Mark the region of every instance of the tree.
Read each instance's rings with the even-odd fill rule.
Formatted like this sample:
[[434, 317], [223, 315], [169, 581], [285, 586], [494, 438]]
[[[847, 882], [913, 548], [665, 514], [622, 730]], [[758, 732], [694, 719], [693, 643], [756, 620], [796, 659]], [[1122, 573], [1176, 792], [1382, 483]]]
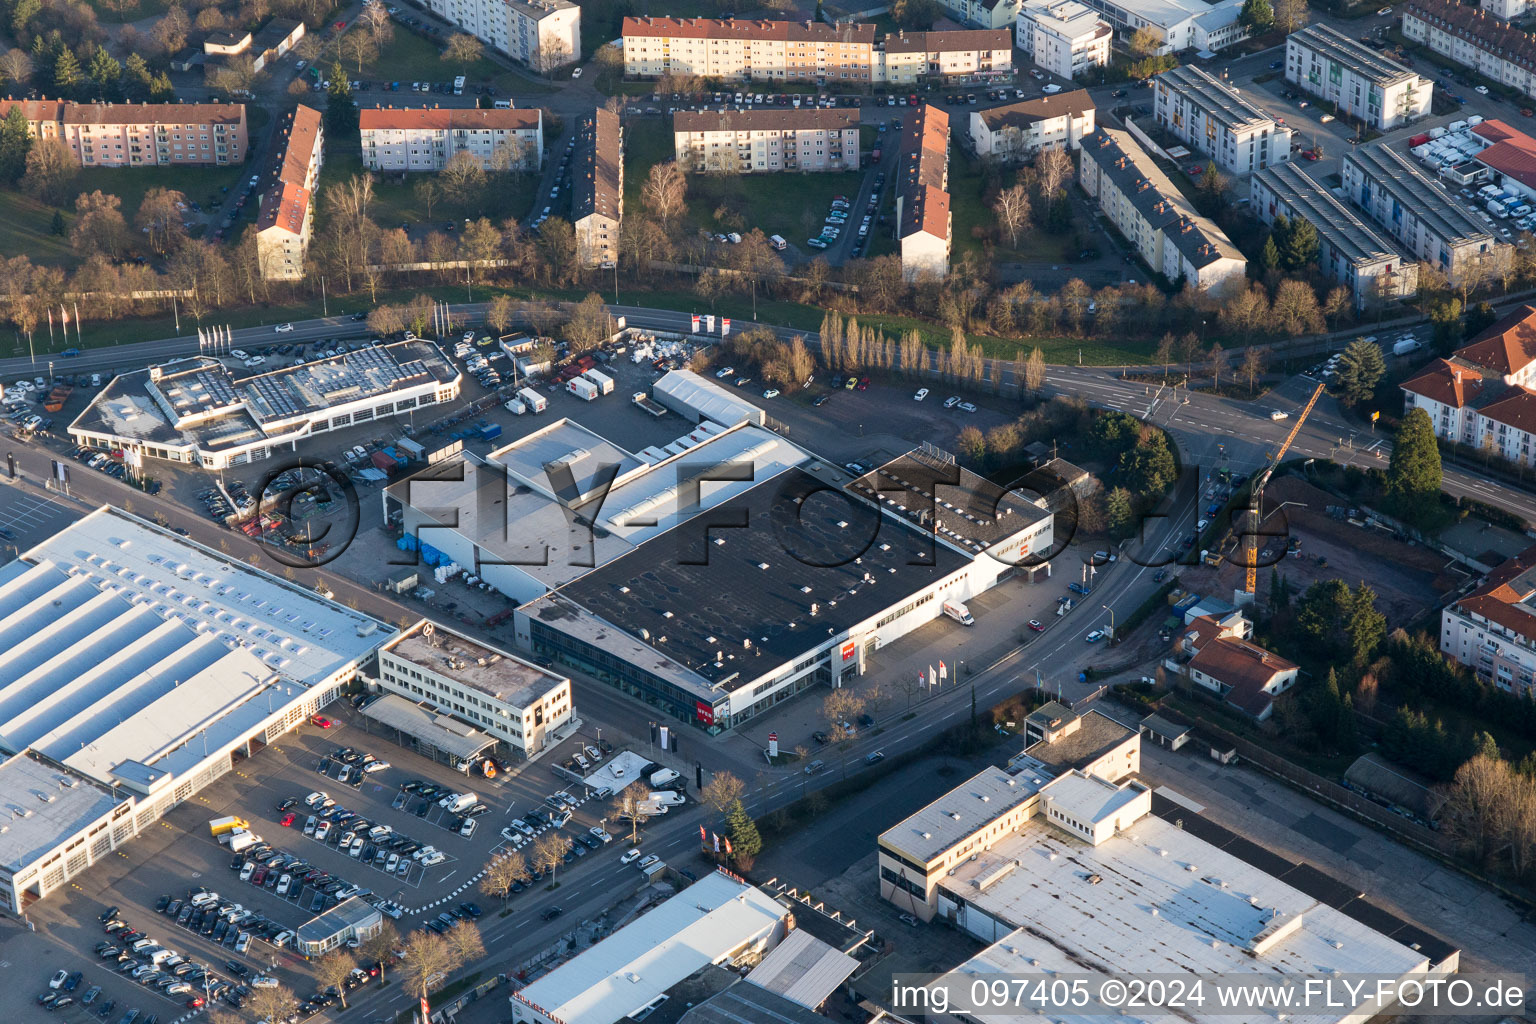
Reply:
[[1321, 332], [1325, 328], [1324, 320], [1315, 292], [1307, 282], [1293, 278], [1287, 278], [1279, 283], [1271, 309], [1272, 323], [1290, 336]]
[[1308, 19], [1308, 0], [1274, 0], [1274, 23], [1277, 28], [1288, 34], [1305, 24]]
[[1299, 217], [1290, 222], [1287, 230], [1280, 243], [1280, 254], [1283, 265], [1289, 270], [1299, 270], [1317, 263], [1320, 255], [1320, 243], [1316, 229], [1309, 220]]
[[1282, 261], [1274, 234], [1270, 232], [1266, 239], [1260, 255], [1260, 264], [1262, 271], [1266, 274], [1277, 272], [1281, 267]]
[[[481, 217], [465, 225], [460, 233], [458, 249], [461, 258], [475, 264], [481, 264], [495, 259], [500, 251], [501, 239], [500, 231], [487, 218]], [[477, 277], [483, 276], [484, 268], [473, 266], [470, 272]]]
[[83, 193], [76, 198], [76, 216], [74, 226], [70, 233], [70, 243], [77, 256], [84, 259], [97, 252], [116, 259], [127, 244], [128, 226], [120, 211], [119, 196], [103, 194], [99, 189], [87, 194]]
[[342, 1008], [346, 1009], [346, 983], [357, 964], [351, 953], [344, 949], [337, 949], [323, 956], [316, 964], [316, 979], [322, 989], [334, 987], [340, 999]]
[[1358, 338], [1348, 344], [1341, 354], [1337, 368], [1336, 386], [1341, 400], [1345, 405], [1353, 405], [1365, 400], [1373, 394], [1386, 369], [1382, 350], [1377, 343]]
[[442, 198], [442, 187], [434, 176], [429, 175], [420, 179], [414, 184], [413, 189], [416, 200], [424, 206], [427, 218], [431, 218], [433, 205]]
[[1221, 173], [1214, 160], [1206, 164], [1196, 187], [1198, 193], [1212, 211], [1219, 210], [1230, 183], [1226, 176]]
[[374, 962], [379, 966], [381, 985], [384, 979], [385, 967], [395, 950], [399, 948], [400, 938], [396, 928], [389, 920], [382, 922], [379, 932], [363, 941], [360, 947], [360, 952], [367, 962]]
[[406, 942], [402, 959], [402, 968], [406, 989], [415, 1000], [425, 999], [434, 985], [438, 984], [452, 967], [452, 952], [447, 941], [441, 935], [428, 931], [413, 932]]
[[1406, 412], [1399, 424], [1394, 441], [1386, 484], [1387, 496], [1394, 514], [1418, 525], [1425, 525], [1438, 507], [1438, 498], [1442, 485], [1442, 465], [1433, 425], [1427, 412], [1419, 407]]
[[1107, 494], [1105, 500], [1105, 511], [1106, 525], [1112, 536], [1119, 538], [1130, 536], [1135, 531], [1135, 514], [1131, 495], [1125, 487], [1116, 487]]
[[185, 239], [186, 233], [182, 214], [186, 207], [186, 197], [180, 192], [156, 186], [146, 192], [135, 217], [135, 226], [145, 234], [150, 246], [155, 252], [164, 255], [175, 249]]
[[548, 871], [552, 881], [559, 866], [572, 847], [572, 840], [561, 832], [547, 832], [535, 841], [532, 852], [534, 868]]
[[21, 184], [26, 191], [45, 202], [62, 206], [79, 172], [79, 164], [69, 145], [61, 139], [51, 136], [34, 140], [25, 158], [25, 172]]
[[1008, 235], [1010, 248], [1017, 248], [1019, 235], [1031, 223], [1031, 207], [1028, 190], [1023, 184], [1016, 184], [1009, 188], [999, 191], [992, 208], [998, 219], [998, 223]]
[[368, 315], [366, 323], [370, 331], [375, 334], [386, 337], [403, 331], [406, 325], [404, 311], [398, 306], [384, 305], [375, 307]]
[[338, 45], [338, 52], [345, 60], [356, 62], [358, 74], [362, 73], [365, 64], [379, 56], [380, 48], [377, 36], [373, 33], [355, 29], [342, 37]]
[[1470, 759], [1457, 770], [1454, 781], [1445, 793], [1446, 801], [1441, 814], [1441, 826], [1465, 846], [1471, 857], [1481, 865], [1490, 860], [1512, 824], [1516, 807], [1516, 780], [1506, 761], [1480, 753]]
[[87, 70], [87, 76], [92, 84], [98, 89], [101, 95], [110, 96], [117, 92], [122, 74], [122, 65], [104, 48], [98, 47], [92, 54]]
[[273, 986], [254, 989], [247, 998], [248, 1012], [258, 1021], [266, 1021], [275, 1022], [283, 1020], [296, 1010], [298, 1003], [291, 989], [285, 985], [280, 984]]
[[467, 150], [460, 150], [451, 156], [438, 176], [442, 184], [444, 191], [461, 202], [468, 203], [480, 192], [485, 182], [485, 172], [478, 157]]
[[573, 310], [570, 320], [565, 324], [564, 335], [574, 355], [592, 350], [608, 340], [615, 332], [615, 323], [600, 295], [590, 292]]
[[1212, 378], [1213, 386], [1219, 389], [1221, 376], [1226, 370], [1228, 365], [1226, 355], [1220, 344], [1214, 342], [1207, 356], [1206, 368]]
[[738, 777], [727, 771], [714, 773], [710, 782], [701, 789], [699, 794], [701, 802], [712, 809], [718, 815], [724, 815], [731, 805], [738, 802], [745, 791], [745, 785]]
[[24, 51], [18, 48], [13, 48], [0, 55], [0, 81], [9, 81], [19, 88], [24, 87], [31, 79], [34, 72], [34, 65], [30, 56]]
[[1270, 30], [1273, 26], [1275, 18], [1274, 10], [1269, 0], [1245, 0], [1240, 13], [1240, 22], [1251, 30], [1253, 34], [1261, 34]]
[[1362, 583], [1353, 591], [1340, 579], [1314, 582], [1297, 601], [1292, 632], [1298, 647], [1322, 662], [1364, 664], [1385, 636], [1385, 618], [1375, 607], [1375, 592]]
[[634, 782], [621, 791], [610, 806], [610, 813], [616, 818], [631, 821], [630, 838], [632, 844], [637, 841], [640, 827], [648, 816], [644, 809], [649, 806], [651, 792], [642, 782]]
[[356, 103], [352, 96], [349, 75], [339, 59], [332, 63], [330, 70], [330, 84], [325, 115], [326, 130], [336, 137], [353, 134], [358, 131], [358, 115]]
[[172, 5], [155, 25], [153, 35], [156, 45], [165, 56], [172, 56], [187, 46], [187, 35], [191, 27], [191, 21], [184, 7], [179, 5]]
[[686, 177], [675, 161], [665, 161], [652, 165], [641, 189], [642, 201], [666, 228], [672, 220], [686, 211]]
[[61, 94], [74, 94], [86, 81], [78, 58], [68, 46], [62, 46], [56, 56], [53, 65], [53, 85]]
[[1484, 300], [1466, 309], [1463, 319], [1463, 336], [1469, 340], [1480, 334], [1497, 320], [1497, 316], [1491, 304]]
[[726, 813], [727, 825], [732, 847], [732, 855], [738, 866], [744, 870], [750, 870], [755, 859], [762, 851], [763, 843], [758, 829], [754, 821], [747, 812], [741, 801], [737, 799], [731, 804]]
[[1154, 360], [1162, 365], [1164, 377], [1167, 376], [1169, 364], [1172, 360], [1177, 344], [1177, 340], [1171, 332], [1165, 332], [1159, 341], [1153, 355]]
[[1063, 148], [1053, 147], [1042, 151], [1036, 159], [1034, 169], [1039, 190], [1049, 214], [1056, 204], [1059, 193], [1072, 174], [1073, 168], [1072, 158]]
[[468, 66], [480, 60], [483, 55], [483, 44], [476, 36], [466, 33], [454, 33], [448, 37], [441, 59], [458, 67], [460, 71], [466, 70]]
[[931, 29], [943, 12], [937, 0], [895, 0], [891, 7], [891, 17], [901, 29], [924, 31]]
[[487, 863], [480, 885], [481, 892], [489, 896], [502, 898], [504, 908], [512, 893], [513, 886], [519, 883], [526, 884], [531, 877], [526, 859], [521, 852], [513, 852], [494, 857]]
[[1137, 445], [1120, 455], [1119, 465], [1123, 474], [1121, 478], [1134, 495], [1143, 500], [1159, 498], [1173, 483], [1176, 475], [1176, 466], [1164, 432], [1154, 428], [1141, 433]]
[[1025, 365], [1025, 384], [1031, 393], [1039, 393], [1046, 382], [1046, 366], [1042, 351], [1039, 347], [1034, 347]]
[[486, 953], [484, 942], [478, 925], [469, 920], [461, 920], [447, 931], [444, 936], [448, 944], [453, 964], [450, 970], [472, 963], [484, 957]]
[[1156, 29], [1147, 26], [1135, 30], [1130, 39], [1129, 46], [1131, 53], [1136, 56], [1144, 58], [1154, 55], [1163, 45], [1163, 39]]
[[1267, 358], [1264, 350], [1258, 346], [1249, 346], [1244, 353], [1239, 371], [1241, 375], [1247, 379], [1250, 393], [1256, 391], [1256, 380], [1265, 373], [1267, 366]]
[[513, 321], [515, 308], [512, 299], [504, 294], [499, 294], [490, 302], [485, 315], [486, 323], [498, 336], [506, 334]]
[[10, 184], [16, 183], [27, 169], [28, 156], [32, 147], [29, 125], [23, 106], [16, 103], [0, 122], [0, 181]]

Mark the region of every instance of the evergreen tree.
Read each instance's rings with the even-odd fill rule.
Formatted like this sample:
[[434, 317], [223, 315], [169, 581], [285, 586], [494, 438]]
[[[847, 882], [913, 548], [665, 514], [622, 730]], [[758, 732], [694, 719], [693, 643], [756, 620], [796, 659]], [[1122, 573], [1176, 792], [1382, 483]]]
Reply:
[[14, 33], [18, 35], [26, 31], [32, 21], [42, 10], [42, 0], [16, 0], [11, 6], [11, 25]]
[[1466, 311], [1464, 319], [1463, 332], [1465, 338], [1470, 339], [1481, 333], [1498, 320], [1492, 305], [1486, 300], [1478, 303]]
[[55, 208], [50, 229], [52, 234], [56, 236], [64, 236], [66, 227], [62, 211]]
[[0, 182], [13, 183], [19, 180], [25, 171], [26, 160], [32, 144], [27, 118], [20, 104], [12, 107], [0, 123]]
[[166, 72], [162, 71], [155, 75], [151, 81], [149, 97], [153, 102], [167, 102], [174, 98], [175, 90]]
[[339, 60], [333, 63], [330, 73], [330, 86], [325, 116], [327, 132], [333, 137], [346, 136], [358, 130], [359, 117], [355, 101], [352, 97], [350, 83], [345, 68]]
[[1119, 463], [1123, 481], [1135, 496], [1141, 499], [1159, 498], [1174, 481], [1176, 470], [1174, 459], [1167, 445], [1166, 436], [1160, 431], [1154, 431], [1141, 443], [1121, 456]]
[[1260, 265], [1262, 272], [1266, 274], [1278, 271], [1281, 267], [1281, 259], [1279, 249], [1275, 239], [1275, 235], [1271, 233], [1266, 240], [1260, 255]]
[[1420, 526], [1429, 524], [1438, 510], [1438, 497], [1442, 484], [1442, 464], [1432, 422], [1424, 409], [1416, 408], [1408, 411], [1401, 421], [1396, 434], [1387, 476], [1387, 496], [1393, 514]]
[[117, 95], [122, 74], [122, 66], [104, 47], [98, 47], [92, 54], [87, 74], [91, 82], [99, 88], [102, 98], [109, 98]]
[[1290, 270], [1297, 270], [1314, 264], [1318, 261], [1320, 253], [1320, 244], [1315, 227], [1309, 221], [1298, 217], [1291, 225], [1280, 254], [1285, 267]]
[[739, 797], [731, 804], [726, 813], [727, 830], [730, 836], [733, 855], [739, 863], [748, 866], [762, 851], [763, 843], [758, 829], [754, 821], [747, 813]]
[[68, 46], [63, 46], [59, 51], [53, 65], [53, 80], [55, 87], [59, 92], [73, 95], [85, 80], [78, 58]]
[[123, 84], [126, 94], [133, 99], [143, 99], [149, 95], [152, 82], [151, 72], [143, 56], [137, 53], [128, 55], [123, 66]]
[[1262, 34], [1272, 28], [1274, 23], [1274, 12], [1270, 0], [1245, 0], [1240, 13], [1240, 22], [1246, 26], [1255, 34]]
[[1105, 511], [1107, 528], [1114, 537], [1121, 538], [1130, 536], [1134, 529], [1134, 510], [1130, 493], [1123, 487], [1116, 487], [1109, 492], [1106, 498]]
[[1348, 405], [1354, 405], [1371, 397], [1386, 371], [1384, 356], [1378, 343], [1358, 338], [1348, 344], [1339, 359], [1336, 385], [1341, 401]]

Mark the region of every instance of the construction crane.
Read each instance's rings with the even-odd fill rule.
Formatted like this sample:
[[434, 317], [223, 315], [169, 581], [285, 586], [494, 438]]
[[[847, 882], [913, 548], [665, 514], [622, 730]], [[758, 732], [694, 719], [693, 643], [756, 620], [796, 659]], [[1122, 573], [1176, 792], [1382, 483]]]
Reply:
[[1245, 533], [1245, 565], [1246, 569], [1245, 592], [1251, 601], [1256, 593], [1259, 529], [1263, 519], [1262, 512], [1263, 492], [1275, 468], [1280, 464], [1326, 387], [1325, 383], [1319, 383], [1298, 415], [1289, 433], [1269, 463], [1255, 479], [1251, 492], [1250, 522]]

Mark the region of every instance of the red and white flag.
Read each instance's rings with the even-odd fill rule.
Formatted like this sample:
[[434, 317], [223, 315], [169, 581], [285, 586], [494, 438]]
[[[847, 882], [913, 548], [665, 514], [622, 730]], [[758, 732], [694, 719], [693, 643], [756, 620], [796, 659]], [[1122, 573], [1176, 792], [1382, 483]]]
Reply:
[[732, 848], [728, 837], [723, 840], [725, 852], [728, 856], [733, 856]]
[[700, 823], [699, 828], [701, 845], [707, 841], [706, 830], [704, 826]]
[[942, 659], [939, 663], [939, 679], [942, 681], [947, 679], [947, 667]]

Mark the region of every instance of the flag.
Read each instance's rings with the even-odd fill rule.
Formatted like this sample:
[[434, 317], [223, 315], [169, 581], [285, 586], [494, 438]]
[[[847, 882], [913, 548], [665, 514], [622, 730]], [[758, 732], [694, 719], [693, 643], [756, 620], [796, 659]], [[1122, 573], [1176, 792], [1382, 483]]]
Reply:
[[705, 827], [700, 823], [699, 828], [701, 843], [702, 846], [707, 840]]
[[720, 837], [716, 833], [711, 833], [713, 840], [713, 844], [714, 852], [718, 854], [721, 848], [720, 843]]
[[939, 678], [941, 681], [947, 679], [947, 667], [942, 659], [939, 664]]
[[733, 856], [732, 848], [728, 837], [723, 840], [725, 852], [728, 856]]
[[930, 664], [928, 671], [928, 685], [931, 687], [937, 684], [936, 676], [933, 668]]
[[66, 325], [69, 321], [69, 314], [66, 307], [61, 302], [61, 323]]
[[926, 685], [927, 680], [922, 671], [920, 669], [919, 674], [919, 685]]

